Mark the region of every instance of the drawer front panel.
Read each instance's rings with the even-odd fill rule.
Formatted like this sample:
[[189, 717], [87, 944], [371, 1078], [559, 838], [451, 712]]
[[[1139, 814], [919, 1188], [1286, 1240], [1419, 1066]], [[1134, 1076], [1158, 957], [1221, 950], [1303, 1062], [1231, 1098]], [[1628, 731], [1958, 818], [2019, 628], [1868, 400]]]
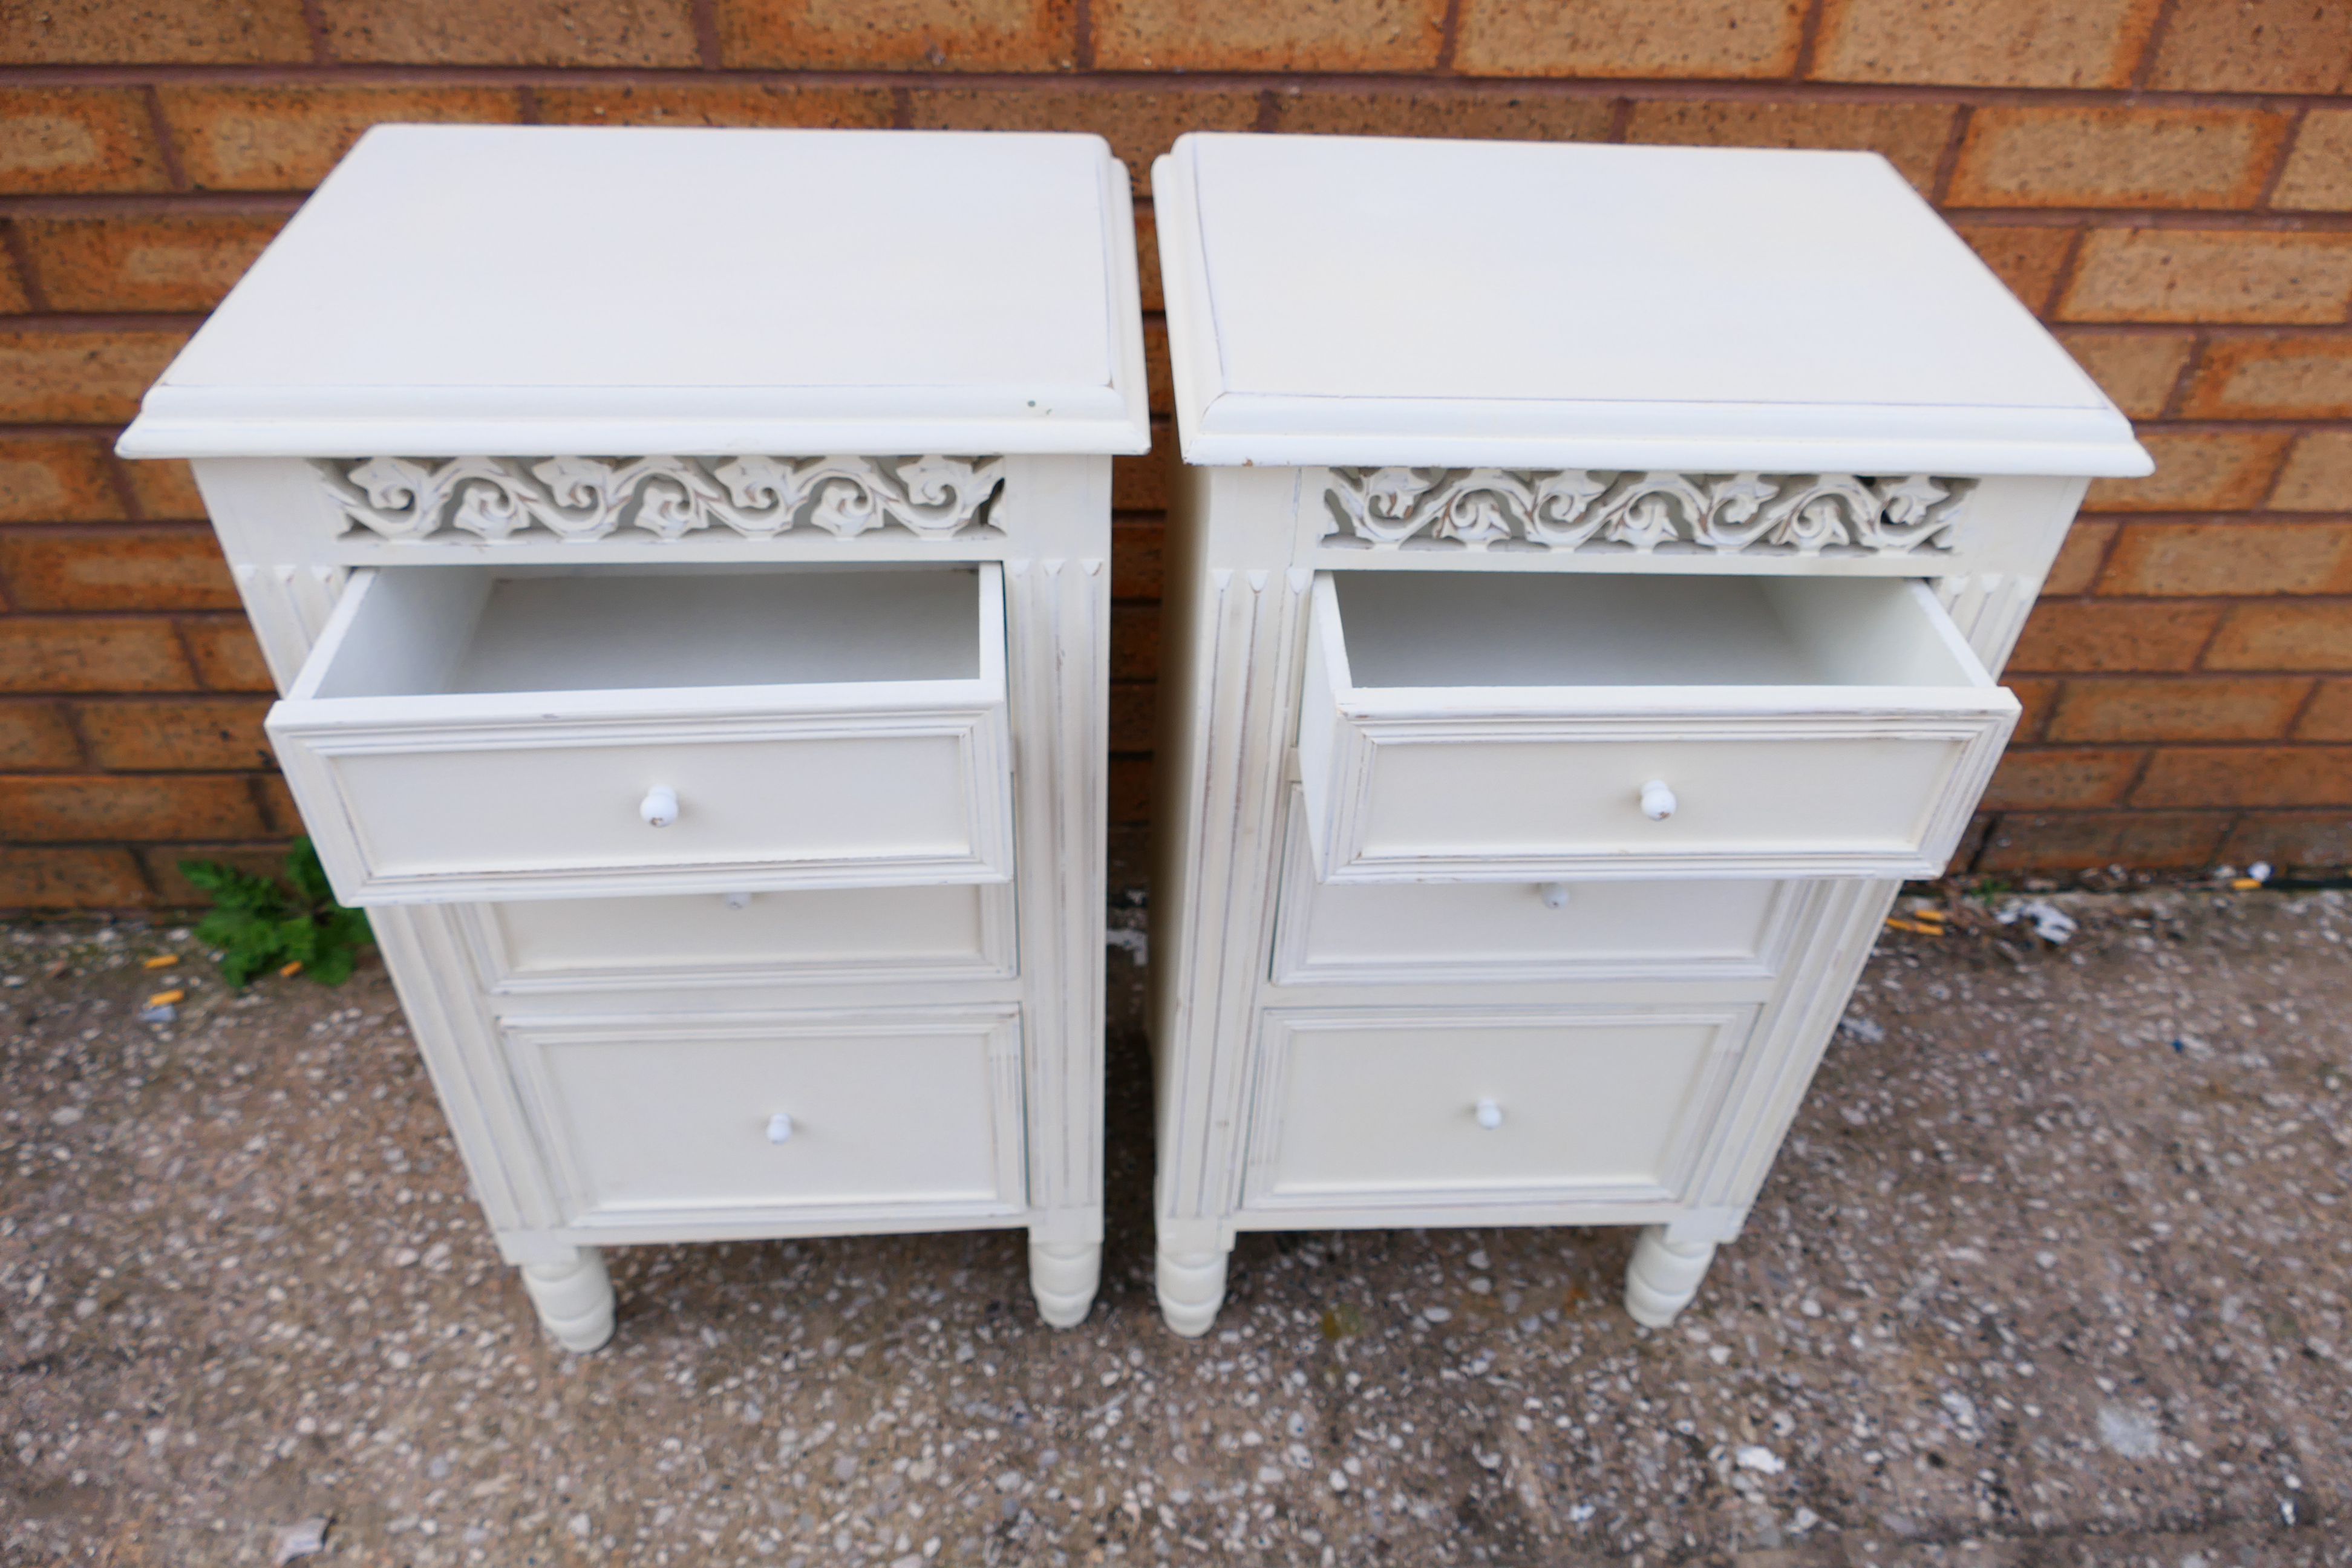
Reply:
[[1005, 1009], [504, 1020], [501, 1026], [518, 1084], [572, 1226], [793, 1224], [866, 1217], [877, 1224], [1017, 1213], [1024, 1206], [1018, 1013]]
[[[272, 710], [267, 727], [338, 895], [352, 904], [999, 881], [1011, 877], [1010, 743], [1003, 668], [1001, 570], [986, 564], [960, 603], [977, 640], [961, 647], [971, 679], [894, 679], [886, 645], [847, 671], [885, 677], [798, 685], [728, 684], [786, 668], [835, 673], [822, 647], [746, 657], [740, 647], [768, 623], [747, 618], [742, 637], [667, 650], [652, 679], [678, 681], [705, 668], [711, 686], [521, 690], [511, 684], [554, 675], [507, 644], [583, 635], [576, 615], [519, 627], [479, 620], [498, 607], [483, 584], [445, 568], [359, 572], [291, 695]], [[469, 653], [455, 674], [433, 662], [436, 642], [465, 640]], [[612, 636], [627, 641], [624, 600]], [[951, 647], [929, 667], [954, 668]]]
[[1467, 983], [1670, 978], [1762, 980], [1776, 973], [1793, 923], [1801, 885], [1782, 880], [1581, 880], [1570, 882], [1319, 882], [1315, 879], [1303, 805], [1293, 798], [1277, 915], [1273, 981], [1283, 985]]
[[1011, 885], [953, 884], [619, 899], [528, 900], [464, 907], [462, 916], [486, 987], [499, 994], [763, 983], [833, 983], [877, 979], [917, 981], [1006, 978], [1015, 973]]
[[1711, 1008], [1274, 1012], [1265, 1015], [1244, 1202], [1247, 1208], [1380, 1208], [1433, 1205], [1673, 1201], [1683, 1195], [1756, 1008]]
[[[1740, 604], [1719, 646], [1664, 669], [1677, 679], [1713, 679], [1718, 685], [1660, 683], [1652, 666], [1612, 650], [1553, 653], [1546, 676], [1561, 670], [1610, 685], [1514, 685], [1509, 648], [1449, 646], [1425, 625], [1409, 626], [1360, 659], [1392, 682], [1426, 673], [1497, 684], [1359, 687], [1339, 594], [1328, 574], [1317, 582], [1300, 731], [1300, 770], [1317, 870], [1325, 881], [1535, 880], [1581, 876], [1926, 877], [1942, 870], [2016, 721], [2015, 700], [1991, 682], [1932, 597], [1916, 583], [1826, 584], [1874, 595], [1859, 606], [1811, 598], [1824, 584], [1793, 580], [1769, 587], [1786, 613], [1822, 612], [1769, 661], [1743, 665], [1743, 651], [1779, 634], [1768, 603]], [[1843, 647], [1835, 609], [1853, 611], [1856, 648]]]
[[[975, 805], [992, 794], [999, 814], [1010, 810], [1000, 740], [962, 725], [948, 732], [863, 736], [797, 732], [761, 737], [754, 719], [745, 738], [698, 742], [642, 734], [587, 744], [438, 749], [416, 736], [404, 751], [339, 751], [279, 732], [286, 772], [321, 845], [339, 822], [351, 849], [347, 903], [487, 897], [564, 896], [703, 887], [803, 887], [887, 882], [1003, 879], [1010, 868], [983, 859], [980, 840], [1010, 837], [1007, 826], [984, 821]], [[676, 792], [677, 819], [658, 828], [643, 820], [640, 803], [656, 785]]]

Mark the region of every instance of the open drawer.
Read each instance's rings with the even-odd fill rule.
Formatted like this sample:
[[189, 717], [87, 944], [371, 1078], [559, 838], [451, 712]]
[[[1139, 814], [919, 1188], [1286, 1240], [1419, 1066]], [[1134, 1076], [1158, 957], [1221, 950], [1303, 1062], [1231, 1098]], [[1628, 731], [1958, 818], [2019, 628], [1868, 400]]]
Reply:
[[1370, 572], [1317, 576], [1299, 735], [1299, 764], [1317, 875], [1326, 881], [1518, 880], [1621, 876], [1933, 876], [1941, 872], [2017, 719], [2016, 700], [1996, 685], [1923, 584], [1885, 578]]
[[1011, 875], [1011, 806], [1001, 567], [591, 569], [415, 566], [357, 571], [294, 687], [266, 724], [337, 895], [354, 904], [1004, 880]]

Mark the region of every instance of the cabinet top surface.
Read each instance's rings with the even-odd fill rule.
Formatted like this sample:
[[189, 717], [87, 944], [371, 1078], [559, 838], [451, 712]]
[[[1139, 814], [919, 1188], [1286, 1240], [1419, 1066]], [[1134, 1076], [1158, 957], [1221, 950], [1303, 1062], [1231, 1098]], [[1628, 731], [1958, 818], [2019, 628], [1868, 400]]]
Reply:
[[382, 126], [363, 136], [160, 379], [123, 445], [129, 456], [715, 452], [1124, 452], [1148, 448], [1132, 246], [1123, 171], [1099, 138], [1075, 135], [674, 129]]
[[1865, 153], [1195, 133], [1154, 168], [1184, 457], [1195, 462], [1881, 469], [2096, 475], [2147, 471], [2126, 419], [1885, 159]]

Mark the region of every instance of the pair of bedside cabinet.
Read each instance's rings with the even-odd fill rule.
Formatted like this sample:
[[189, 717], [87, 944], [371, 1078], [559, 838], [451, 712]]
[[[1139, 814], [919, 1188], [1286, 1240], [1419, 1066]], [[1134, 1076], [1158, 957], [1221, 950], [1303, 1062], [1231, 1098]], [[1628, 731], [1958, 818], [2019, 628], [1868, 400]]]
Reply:
[[[189, 458], [281, 693], [267, 728], [338, 896], [367, 909], [481, 1205], [549, 1330], [582, 1351], [613, 1331], [605, 1245], [1021, 1226], [1045, 1320], [1082, 1320], [1099, 1278], [1110, 456], [1150, 446], [1127, 177], [1099, 140], [1082, 136], [383, 127], [363, 138], [150, 393], [124, 454]], [[1640, 1225], [1627, 1305], [1646, 1322], [1671, 1319], [1750, 1204], [1899, 878], [1933, 874], [1950, 853], [2016, 711], [1992, 681], [2090, 476], [2145, 471], [2124, 421], [1880, 160], [1860, 155], [1188, 136], [1154, 171], [1181, 445], [1168, 571], [1153, 911], [1160, 1304], [1178, 1332], [1207, 1329], [1237, 1229], [1449, 1224]]]

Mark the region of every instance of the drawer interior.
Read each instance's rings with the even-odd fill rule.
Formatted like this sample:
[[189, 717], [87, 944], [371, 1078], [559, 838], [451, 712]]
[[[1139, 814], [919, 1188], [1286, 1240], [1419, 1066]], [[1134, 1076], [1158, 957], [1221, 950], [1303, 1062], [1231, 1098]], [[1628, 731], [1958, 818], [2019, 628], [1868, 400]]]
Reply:
[[1425, 573], [1381, 571], [1332, 574], [1349, 668], [1342, 688], [1746, 686], [1970, 687], [1990, 684], [1963, 643], [1945, 635], [1931, 597], [1905, 579], [1571, 574]]
[[293, 696], [327, 699], [728, 686], [763, 686], [971, 679], [982, 677], [980, 572], [973, 566], [730, 567], [570, 568], [417, 566], [375, 572], [324, 668], [315, 661]]

